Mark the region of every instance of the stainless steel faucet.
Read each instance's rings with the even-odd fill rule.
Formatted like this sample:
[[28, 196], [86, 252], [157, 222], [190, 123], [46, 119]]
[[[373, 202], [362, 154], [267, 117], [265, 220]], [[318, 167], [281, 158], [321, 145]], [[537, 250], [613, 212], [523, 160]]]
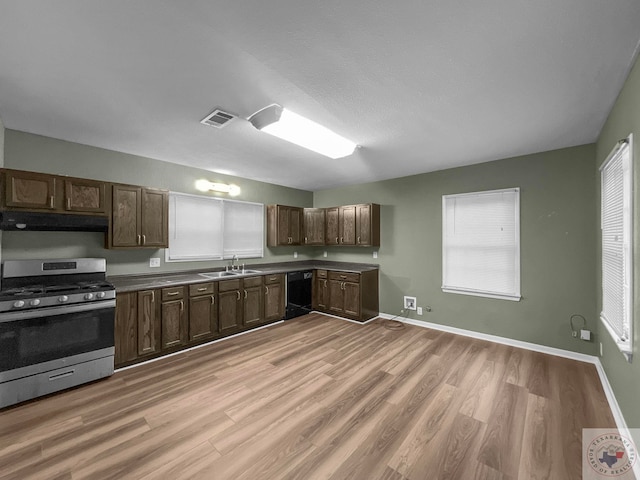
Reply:
[[238, 255], [233, 255], [231, 263], [231, 267], [232, 271], [237, 270], [238, 268], [236, 264], [235, 264], [238, 259]]

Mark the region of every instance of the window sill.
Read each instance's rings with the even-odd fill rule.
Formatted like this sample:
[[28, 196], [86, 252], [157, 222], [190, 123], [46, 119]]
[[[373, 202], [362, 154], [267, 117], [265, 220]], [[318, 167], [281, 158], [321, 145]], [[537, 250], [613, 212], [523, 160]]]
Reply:
[[488, 292], [486, 292], [454, 288], [450, 287], [442, 287], [442, 291], [445, 293], [449, 293], [466, 295], [497, 299], [503, 300], [516, 301], [516, 302], [521, 300], [521, 295], [511, 295]]

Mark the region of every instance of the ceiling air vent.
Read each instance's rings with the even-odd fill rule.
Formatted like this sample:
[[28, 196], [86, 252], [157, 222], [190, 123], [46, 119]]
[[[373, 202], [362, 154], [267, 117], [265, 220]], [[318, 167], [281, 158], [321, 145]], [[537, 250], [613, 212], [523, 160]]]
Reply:
[[233, 114], [222, 110], [217, 108], [204, 118], [200, 123], [218, 128], [222, 128], [232, 121], [237, 116]]

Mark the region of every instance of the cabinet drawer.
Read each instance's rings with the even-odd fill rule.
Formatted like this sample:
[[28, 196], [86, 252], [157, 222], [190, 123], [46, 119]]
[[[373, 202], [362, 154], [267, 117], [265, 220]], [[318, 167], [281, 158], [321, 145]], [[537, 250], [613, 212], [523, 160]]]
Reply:
[[162, 288], [161, 298], [163, 302], [168, 301], [180, 299], [184, 298], [184, 287], [174, 287], [170, 288]]
[[353, 273], [334, 271], [328, 272], [329, 280], [347, 281], [345, 282], [360, 283], [360, 273]]
[[218, 288], [219, 292], [223, 292], [235, 290], [240, 290], [240, 286], [241, 280], [239, 279], [234, 279], [230, 280], [218, 281]]
[[210, 295], [215, 293], [215, 285], [212, 281], [208, 283], [202, 283], [191, 285], [189, 285], [189, 296], [192, 297], [204, 295]]
[[328, 275], [327, 270], [318, 270], [320, 269], [316, 270], [316, 277], [326, 279]]
[[263, 280], [262, 276], [258, 276], [260, 277], [254, 277], [244, 278], [243, 283], [243, 284], [245, 288], [250, 287], [261, 286], [263, 282]]
[[264, 276], [264, 281], [265, 285], [269, 285], [273, 284], [280, 283], [284, 280], [284, 274], [271, 274], [273, 275], [268, 275]]

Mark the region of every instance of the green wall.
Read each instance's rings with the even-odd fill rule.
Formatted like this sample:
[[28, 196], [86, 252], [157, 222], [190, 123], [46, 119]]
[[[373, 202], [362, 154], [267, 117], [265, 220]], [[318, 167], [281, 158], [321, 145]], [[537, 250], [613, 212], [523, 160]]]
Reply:
[[[637, 353], [640, 340], [640, 223], [638, 219], [640, 215], [640, 62], [636, 62], [602, 130], [597, 143], [595, 168], [596, 172], [618, 140], [632, 133], [634, 137], [633, 161], [634, 177], [634, 246], [633, 250], [634, 262], [634, 297], [635, 301], [634, 316], [634, 357], [632, 363], [627, 362], [604, 327], [599, 325], [600, 339], [603, 345], [603, 354], [601, 361], [629, 428], [640, 428], [640, 410], [637, 405], [640, 398], [640, 357]], [[596, 293], [599, 313], [601, 305], [601, 283], [599, 275]], [[598, 255], [597, 273], [600, 273], [600, 256]], [[596, 189], [599, 190], [599, 174], [597, 174]], [[597, 220], [600, 214], [598, 198]]]
[[[74, 143], [7, 129], [5, 133], [5, 167], [10, 168], [169, 189], [178, 192], [202, 194], [195, 189], [194, 182], [200, 178], [227, 183], [236, 183], [241, 189], [241, 194], [233, 199], [271, 204], [276, 203], [305, 206], [312, 206], [313, 197], [311, 192], [220, 174], [152, 159]], [[2, 232], [2, 259], [85, 257], [106, 257], [110, 275], [141, 273], [151, 273], [223, 266], [229, 262], [164, 262], [164, 250], [104, 250], [104, 234], [87, 232]], [[265, 248], [264, 259], [246, 259], [246, 263], [261, 263], [293, 260], [294, 247], [283, 247], [276, 249]], [[161, 268], [148, 268], [150, 257], [161, 257]], [[306, 252], [298, 247], [299, 259], [310, 258], [313, 252]], [[212, 170], [216, 160], [212, 159]]]
[[[378, 260], [372, 258], [373, 249], [326, 248], [328, 259], [377, 262], [381, 265], [380, 281], [381, 311], [393, 315], [400, 314], [404, 295], [417, 296], [417, 306], [431, 306], [432, 312], [419, 316], [412, 312], [411, 318], [589, 354], [596, 354], [595, 343], [576, 340], [570, 335], [569, 318], [574, 312], [585, 316], [592, 332], [597, 328], [595, 292], [596, 284], [596, 205], [594, 161], [595, 145], [577, 147], [379, 182], [314, 192], [314, 206], [318, 207], [371, 202], [381, 204], [381, 243]], [[441, 292], [442, 266], [442, 195], [503, 188], [521, 187], [521, 301], [517, 302], [445, 293]]]

